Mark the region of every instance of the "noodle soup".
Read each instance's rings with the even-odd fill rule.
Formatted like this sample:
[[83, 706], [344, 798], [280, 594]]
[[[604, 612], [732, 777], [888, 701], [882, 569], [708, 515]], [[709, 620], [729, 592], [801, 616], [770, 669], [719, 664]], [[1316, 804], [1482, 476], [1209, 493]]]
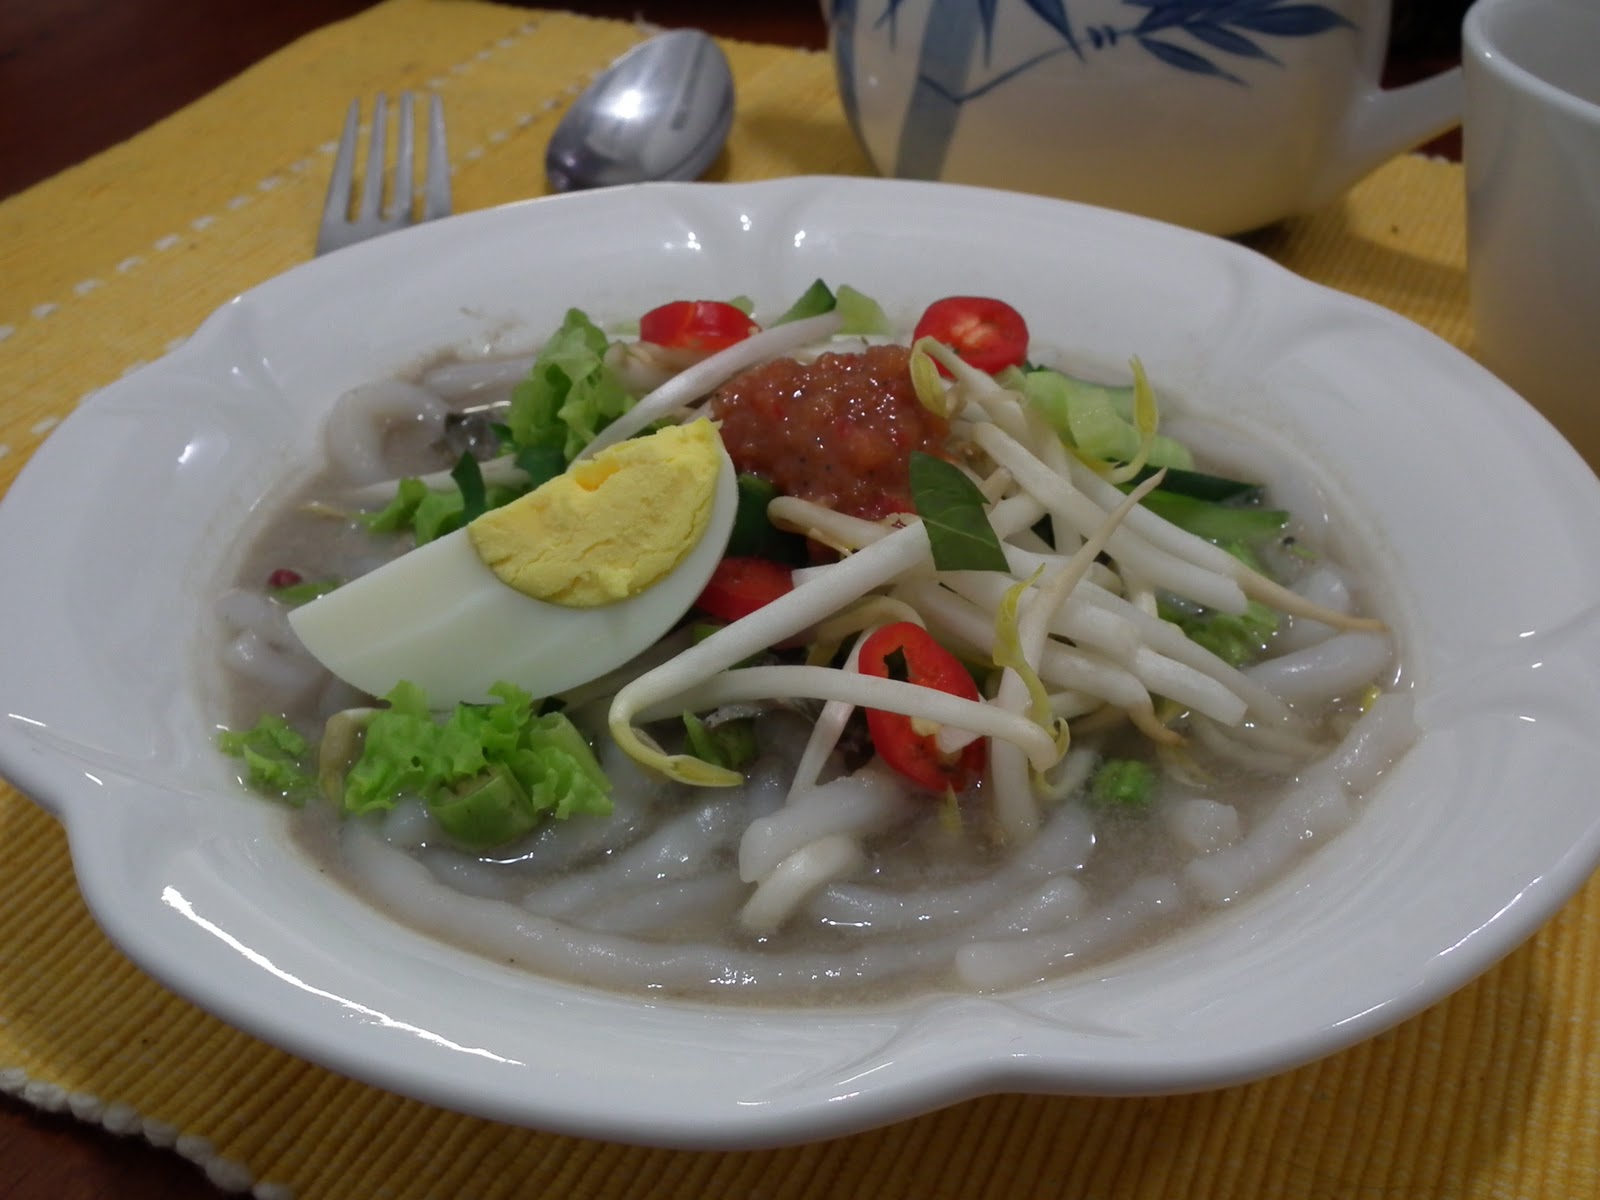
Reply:
[[[1280, 509], [1230, 432], [1154, 421], [1155, 399], [1137, 362], [1119, 385], [1090, 383], [1017, 356], [974, 366], [954, 326], [895, 339], [865, 298], [826, 289], [822, 309], [760, 324], [700, 302], [645, 313], [638, 336], [609, 336], [575, 313], [535, 360], [449, 361], [341, 397], [327, 426], [327, 464], [258, 529], [217, 609], [231, 697], [224, 740], [255, 787], [301, 803], [296, 836], [336, 876], [396, 917], [450, 941], [543, 974], [630, 992], [770, 1003], [861, 1001], [932, 989], [1017, 988], [1152, 942], [1264, 886], [1353, 820], [1365, 791], [1414, 736], [1392, 637], [1375, 616], [1370, 582], [1329, 556], [1318, 522]], [[647, 453], [667, 427], [688, 437], [703, 416], [715, 418], [723, 475], [677, 474], [625, 532], [673, 525], [679, 495], [703, 488], [710, 517], [662, 577], [593, 606], [563, 604], [561, 646], [506, 680], [427, 660], [438, 683], [419, 699], [407, 672], [435, 630], [417, 588], [459, 568], [513, 606], [466, 547], [485, 517], [584, 478], [651, 480], [690, 452]], [[450, 780], [426, 775], [436, 751], [390, 750], [403, 717], [408, 730], [518, 728], [527, 771], [479, 757]], [[369, 598], [338, 626], [375, 647], [323, 665], [302, 637], [358, 578]], [[709, 563], [682, 603], [650, 604], [682, 583], [696, 549]], [[599, 540], [570, 555], [573, 577], [601, 577]], [[546, 514], [527, 536], [546, 548], [572, 536]], [[649, 645], [612, 664], [613, 643], [648, 627]], [[1228, 472], [1208, 471], [1207, 440], [1230, 446]], [[737, 512], [719, 527], [718, 509], [738, 473]], [[589, 675], [545, 689], [575, 656]], [[661, 549], [641, 531], [636, 559]]]

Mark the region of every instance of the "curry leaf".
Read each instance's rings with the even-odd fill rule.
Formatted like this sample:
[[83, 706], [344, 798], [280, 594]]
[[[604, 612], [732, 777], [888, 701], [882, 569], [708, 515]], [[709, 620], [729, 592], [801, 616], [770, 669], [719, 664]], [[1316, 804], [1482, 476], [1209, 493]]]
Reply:
[[954, 464], [919, 451], [912, 454], [910, 460], [910, 483], [914, 507], [926, 527], [935, 566], [940, 570], [983, 570], [1008, 571], [1008, 564], [999, 540], [988, 520], [983, 496], [975, 484]]

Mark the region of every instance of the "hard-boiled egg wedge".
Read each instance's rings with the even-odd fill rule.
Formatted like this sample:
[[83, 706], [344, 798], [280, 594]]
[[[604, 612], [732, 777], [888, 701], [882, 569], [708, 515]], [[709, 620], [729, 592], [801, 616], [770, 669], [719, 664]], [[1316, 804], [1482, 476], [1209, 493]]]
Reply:
[[503, 679], [542, 697], [562, 692], [619, 667], [659, 639], [689, 610], [726, 550], [737, 506], [736, 474], [713, 424], [699, 420], [613, 445], [506, 507], [492, 510], [464, 528], [419, 548], [291, 612], [291, 624], [309, 652], [343, 680], [377, 696], [404, 679], [419, 685], [436, 707], [491, 700], [488, 688]]

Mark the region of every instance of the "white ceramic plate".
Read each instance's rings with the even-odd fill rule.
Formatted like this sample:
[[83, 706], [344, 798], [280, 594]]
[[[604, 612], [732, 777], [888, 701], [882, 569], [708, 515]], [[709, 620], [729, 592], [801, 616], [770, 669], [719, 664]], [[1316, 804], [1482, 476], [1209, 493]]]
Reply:
[[[1014, 195], [915, 183], [808, 179], [752, 185], [670, 185], [557, 198], [439, 222], [306, 264], [230, 303], [173, 355], [98, 394], [54, 432], [0, 506], [0, 769], [66, 823], [82, 888], [96, 916], [126, 953], [175, 990], [258, 1036], [356, 1077], [457, 1109], [561, 1131], [678, 1146], [751, 1147], [843, 1134], [988, 1091], [1149, 1093], [1221, 1086], [1287, 1068], [1365, 1038], [1446, 995], [1521, 942], [1583, 882], [1600, 852], [1600, 745], [1591, 733], [1600, 693], [1600, 486], [1533, 410], [1464, 357], [1395, 315], [1309, 285], [1239, 246], [1113, 214]], [[328, 882], [291, 847], [282, 810], [236, 791], [206, 732], [215, 715], [194, 646], [212, 583], [238, 529], [277, 480], [315, 454], [318, 416], [339, 392], [445, 345], [546, 332], [571, 303], [614, 318], [675, 295], [751, 295], [777, 305], [817, 276], [857, 285], [909, 320], [929, 298], [954, 292], [1001, 294], [1031, 315], [1037, 340], [1114, 364], [1139, 354], [1160, 388], [1303, 452], [1391, 591], [1425, 733], [1350, 829], [1272, 889], [1167, 947], [1016, 995], [920, 999], [874, 1010], [758, 1011], [646, 1002], [545, 982], [452, 949], [390, 922]]]

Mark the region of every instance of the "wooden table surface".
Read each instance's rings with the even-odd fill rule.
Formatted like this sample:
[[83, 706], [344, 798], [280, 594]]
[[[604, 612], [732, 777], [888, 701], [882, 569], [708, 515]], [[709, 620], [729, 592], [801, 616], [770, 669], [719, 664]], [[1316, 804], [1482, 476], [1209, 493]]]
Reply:
[[[0, 9], [0, 197], [8, 196], [141, 131], [302, 34], [370, 7], [373, 0], [231, 0], [226, 5], [180, 0], [3, 0]], [[0, 1197], [12, 1200], [217, 1200], [222, 1195], [196, 1168], [170, 1151], [154, 1149], [139, 1139], [116, 1137], [68, 1116], [43, 1115], [19, 1101], [0, 1097]], [[736, 5], [714, 0], [549, 0], [543, 5], [626, 19], [638, 16], [665, 26], [693, 25], [719, 35], [816, 48], [826, 44], [818, 0], [748, 0]], [[1389, 78], [1400, 81], [1429, 73], [1455, 59], [1463, 0], [1398, 0]], [[1455, 157], [1460, 141], [1451, 135], [1430, 148]]]

